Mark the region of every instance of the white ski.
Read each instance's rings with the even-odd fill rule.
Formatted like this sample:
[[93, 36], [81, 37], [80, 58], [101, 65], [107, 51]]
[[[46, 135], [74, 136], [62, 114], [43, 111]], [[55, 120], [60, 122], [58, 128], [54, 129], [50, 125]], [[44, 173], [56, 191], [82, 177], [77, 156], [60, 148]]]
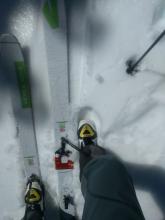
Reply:
[[40, 176], [40, 171], [38, 155], [36, 140], [34, 126], [33, 121], [32, 104], [30, 91], [29, 78], [26, 65], [23, 56], [22, 49], [17, 39], [13, 35], [9, 34], [2, 34], [0, 37], [0, 64], [3, 69], [4, 73], [6, 76], [10, 85], [12, 96], [13, 108], [16, 120], [17, 120], [18, 126], [17, 134], [19, 138], [21, 146], [23, 158], [24, 158], [24, 168], [25, 174], [27, 178], [32, 174], [37, 174], [35, 175]]
[[[75, 207], [73, 201], [73, 188], [72, 183], [73, 175], [72, 173], [74, 165], [72, 158], [72, 151], [68, 152], [65, 145], [61, 146], [61, 137], [67, 137], [71, 125], [70, 121], [69, 110], [69, 85], [68, 66], [68, 62], [67, 33], [66, 20], [65, 5], [64, 0], [50, 0], [45, 2], [43, 6], [44, 18], [44, 22], [43, 22], [46, 46], [48, 69], [49, 77], [52, 97], [53, 111], [54, 120], [55, 142], [55, 166], [58, 173], [58, 194], [60, 208], [65, 216], [60, 218], [65, 219], [73, 219], [75, 215]], [[67, 213], [68, 217], [65, 215]]]

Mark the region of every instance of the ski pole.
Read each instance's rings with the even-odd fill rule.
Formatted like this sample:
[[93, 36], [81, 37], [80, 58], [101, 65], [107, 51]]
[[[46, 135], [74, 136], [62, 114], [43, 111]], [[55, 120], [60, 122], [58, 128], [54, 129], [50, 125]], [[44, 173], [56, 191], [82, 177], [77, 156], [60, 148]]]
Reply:
[[62, 137], [61, 140], [62, 144], [67, 144], [71, 146], [73, 148], [81, 153], [86, 154], [88, 157], [90, 154], [90, 152], [88, 152], [84, 151], [75, 145], [70, 141], [64, 137]]
[[165, 29], [153, 43], [145, 52], [134, 64], [133, 61], [131, 61], [127, 64], [128, 66], [128, 68], [126, 70], [127, 74], [134, 75], [133, 72], [138, 65], [146, 56], [154, 47], [164, 36], [165, 34]]

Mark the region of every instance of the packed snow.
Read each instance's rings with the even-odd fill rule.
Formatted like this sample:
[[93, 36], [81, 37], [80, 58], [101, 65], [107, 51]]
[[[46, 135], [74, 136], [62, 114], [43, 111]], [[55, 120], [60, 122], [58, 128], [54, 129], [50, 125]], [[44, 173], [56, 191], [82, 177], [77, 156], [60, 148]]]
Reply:
[[[99, 143], [104, 147], [114, 153], [124, 161], [133, 178], [140, 203], [145, 216], [146, 220], [160, 220], [165, 219], [165, 166], [164, 162], [165, 158], [165, 79], [165, 38], [163, 38], [142, 63], [139, 67], [139, 72], [134, 76], [126, 75], [126, 61], [132, 57], [138, 58], [165, 28], [165, 0], [81, 0], [68, 1], [67, 3], [69, 26], [69, 40], [70, 90], [72, 110], [72, 117], [75, 124], [78, 118], [87, 112], [95, 118], [99, 133]], [[25, 50], [25, 54], [29, 65], [31, 80], [36, 132], [43, 180], [49, 193], [54, 201], [54, 205], [57, 206], [57, 180], [55, 172], [53, 159], [55, 147], [53, 125], [51, 90], [48, 76], [46, 51], [44, 31], [44, 18], [42, 14], [42, 4], [40, 0], [36, 5], [33, 1], [17, 0], [12, 3], [8, 0], [0, 3], [1, 18], [0, 23], [0, 32], [11, 32], [18, 38]], [[4, 79], [2, 70], [0, 70], [0, 94], [1, 102], [0, 111], [1, 121], [0, 125], [1, 129], [0, 134], [1, 145], [0, 152], [0, 190], [1, 198], [0, 202], [1, 220], [7, 220], [21, 219], [24, 209], [23, 193], [25, 182], [22, 170], [20, 146], [17, 134], [17, 127], [12, 108], [10, 84]], [[75, 198], [79, 218], [81, 218], [84, 202], [80, 190], [77, 158], [74, 178]], [[76, 138], [72, 141], [76, 142]]]

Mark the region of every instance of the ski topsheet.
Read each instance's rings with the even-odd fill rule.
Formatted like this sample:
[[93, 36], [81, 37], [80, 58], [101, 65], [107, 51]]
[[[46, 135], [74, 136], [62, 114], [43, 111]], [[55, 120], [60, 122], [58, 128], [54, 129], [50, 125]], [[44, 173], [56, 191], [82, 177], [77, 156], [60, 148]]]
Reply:
[[13, 35], [9, 34], [2, 34], [0, 37], [0, 65], [6, 77], [8, 82], [11, 89], [13, 108], [16, 120], [18, 124], [17, 127], [17, 136], [19, 137], [24, 163], [24, 168], [25, 174], [27, 178], [32, 174], [36, 174], [36, 175], [40, 176], [40, 171], [38, 154], [35, 134], [33, 121], [32, 104], [31, 95], [30, 91], [29, 78], [26, 64], [25, 64], [21, 47], [17, 39]]
[[43, 6], [44, 20], [43, 24], [45, 37], [46, 48], [48, 69], [52, 98], [53, 114], [54, 120], [55, 142], [55, 167], [57, 171], [58, 175], [58, 197], [60, 209], [62, 214], [61, 219], [75, 219], [75, 208], [73, 200], [73, 189], [72, 182], [73, 176], [72, 172], [74, 167], [72, 156], [72, 152], [66, 149], [67, 146], [61, 143], [61, 137], [67, 137], [71, 126], [69, 111], [69, 83], [68, 70], [67, 31], [66, 20], [65, 5], [64, 0], [50, 0], [45, 2]]

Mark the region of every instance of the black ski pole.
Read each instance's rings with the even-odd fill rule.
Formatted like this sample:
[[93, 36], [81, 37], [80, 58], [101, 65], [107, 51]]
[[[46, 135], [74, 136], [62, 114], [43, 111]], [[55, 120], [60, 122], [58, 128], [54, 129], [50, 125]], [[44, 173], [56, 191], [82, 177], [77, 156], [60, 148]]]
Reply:
[[133, 72], [138, 65], [145, 57], [154, 47], [164, 36], [165, 34], [165, 29], [154, 42], [145, 52], [135, 63], [131, 60], [130, 59], [127, 63], [128, 68], [126, 70], [127, 74], [134, 75], [134, 74]]
[[89, 156], [90, 154], [90, 152], [88, 152], [84, 151], [75, 145], [70, 141], [68, 139], [64, 137], [62, 137], [61, 140], [62, 144], [67, 144], [71, 146], [73, 148], [81, 153], [86, 154], [86, 156]]

